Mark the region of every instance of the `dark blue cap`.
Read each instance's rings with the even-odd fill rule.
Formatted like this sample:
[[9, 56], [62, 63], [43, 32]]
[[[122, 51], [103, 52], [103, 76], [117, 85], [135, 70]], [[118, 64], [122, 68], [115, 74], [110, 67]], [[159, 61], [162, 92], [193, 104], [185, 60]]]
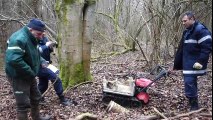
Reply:
[[45, 26], [44, 22], [38, 19], [34, 19], [36, 18], [32, 19], [31, 19], [27, 26], [30, 28], [35, 29], [33, 30], [37, 30], [43, 32], [45, 31]]

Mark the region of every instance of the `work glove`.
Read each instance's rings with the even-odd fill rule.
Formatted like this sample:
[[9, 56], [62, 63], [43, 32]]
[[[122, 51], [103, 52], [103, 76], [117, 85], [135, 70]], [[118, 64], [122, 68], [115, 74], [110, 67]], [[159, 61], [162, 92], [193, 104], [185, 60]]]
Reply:
[[56, 44], [54, 42], [48, 41], [48, 43], [47, 41], [45, 45], [50, 48], [54, 48], [52, 47]]
[[203, 65], [199, 64], [201, 63], [196, 62], [193, 66], [194, 69], [198, 69], [199, 70], [203, 68]]
[[44, 63], [43, 61], [41, 65], [42, 67], [43, 68], [47, 68], [49, 64], [49, 62], [48, 61], [44, 61]]

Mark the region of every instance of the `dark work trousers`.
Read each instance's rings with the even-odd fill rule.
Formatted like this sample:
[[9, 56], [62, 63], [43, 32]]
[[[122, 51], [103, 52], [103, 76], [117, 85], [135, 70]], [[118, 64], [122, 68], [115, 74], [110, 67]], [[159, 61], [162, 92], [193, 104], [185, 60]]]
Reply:
[[[57, 76], [54, 72], [47, 68], [40, 68], [38, 75], [39, 78], [39, 82], [38, 87], [42, 95], [46, 90], [47, 90], [48, 86], [49, 79], [53, 84], [54, 82], [54, 88], [56, 92], [56, 94], [60, 97], [62, 95], [63, 91], [62, 83], [60, 78], [58, 77]], [[56, 79], [56, 83], [55, 81]]]
[[41, 95], [38, 89], [36, 79], [34, 78], [26, 80], [18, 79], [14, 79], [10, 77], [7, 76], [8, 79], [11, 85], [12, 86], [16, 101], [17, 111], [18, 112], [28, 112], [28, 109], [32, 106], [38, 106], [39, 102], [41, 98]]
[[186, 97], [197, 97], [198, 95], [197, 79], [197, 76], [184, 76], [184, 81], [185, 89], [185, 93]]

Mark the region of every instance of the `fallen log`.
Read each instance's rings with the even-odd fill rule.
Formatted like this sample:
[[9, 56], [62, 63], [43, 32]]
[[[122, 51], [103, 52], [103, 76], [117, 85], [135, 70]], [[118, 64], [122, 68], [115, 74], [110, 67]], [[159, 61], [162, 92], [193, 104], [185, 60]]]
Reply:
[[202, 113], [198, 115], [205, 117], [209, 117], [212, 118], [212, 114], [208, 113], [210, 114], [206, 113]]
[[161, 118], [159, 115], [151, 115], [147, 116], [141, 116], [139, 120], [155, 120]]
[[83, 113], [74, 118], [70, 118], [69, 120], [96, 120], [99, 118], [97, 117], [99, 116], [88, 113]]
[[141, 116], [139, 120], [154, 120], [162, 118], [162, 116], [161, 115], [165, 116], [163, 117], [168, 116], [172, 116], [176, 115], [176, 114], [172, 112], [173, 113], [161, 113], [161, 114], [160, 116], [159, 114], [153, 115]]

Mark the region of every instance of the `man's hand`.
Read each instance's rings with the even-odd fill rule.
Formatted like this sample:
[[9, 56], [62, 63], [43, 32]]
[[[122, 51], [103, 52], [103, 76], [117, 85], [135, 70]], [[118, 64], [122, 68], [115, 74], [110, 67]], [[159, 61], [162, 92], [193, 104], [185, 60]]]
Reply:
[[48, 61], [44, 61], [46, 62], [42, 62], [41, 66], [43, 67], [41, 68], [45, 68], [48, 67], [49, 63]]
[[194, 69], [198, 69], [199, 70], [203, 68], [203, 65], [199, 64], [201, 63], [196, 62], [193, 66]]
[[47, 41], [45, 45], [49, 47], [50, 48], [54, 48], [52, 47], [56, 44], [54, 42], [48, 41], [48, 43]]

